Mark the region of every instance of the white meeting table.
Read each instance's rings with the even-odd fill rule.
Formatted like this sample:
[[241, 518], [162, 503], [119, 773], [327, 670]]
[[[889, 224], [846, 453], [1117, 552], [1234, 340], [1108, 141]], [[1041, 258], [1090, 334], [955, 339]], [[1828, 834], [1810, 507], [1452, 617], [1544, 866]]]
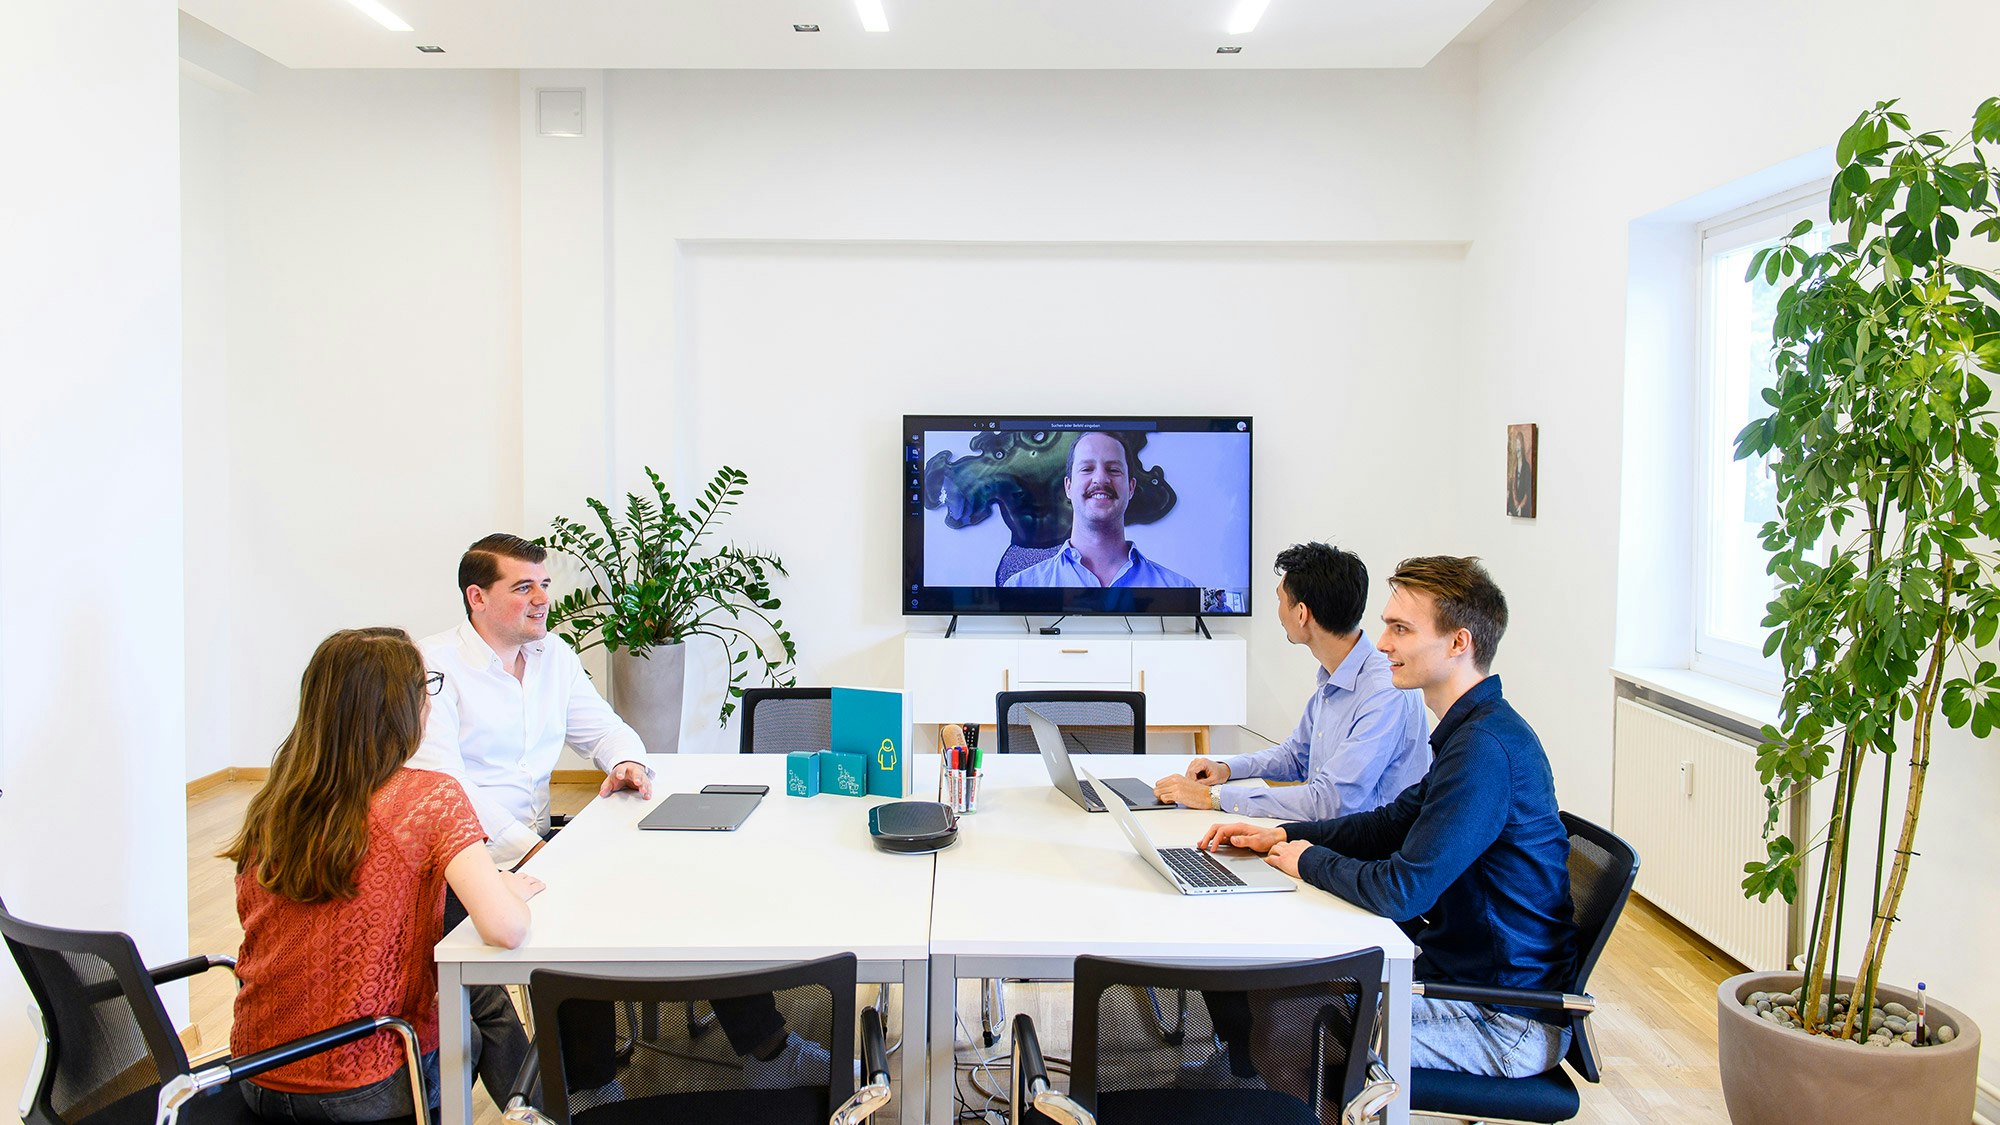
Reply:
[[[902, 1049], [896, 1055], [893, 1117], [907, 1125], [951, 1120], [955, 1070], [956, 983], [959, 979], [1009, 976], [1069, 980], [1078, 953], [1222, 965], [1302, 960], [1379, 946], [1385, 951], [1386, 1063], [1407, 1092], [1411, 962], [1415, 948], [1395, 925], [1308, 885], [1293, 893], [1182, 897], [1136, 856], [1106, 814], [1085, 814], [1052, 788], [1038, 755], [986, 755], [977, 812], [963, 818], [958, 842], [935, 857], [883, 853], [867, 839], [867, 809], [885, 798], [786, 797], [783, 755], [649, 755], [656, 774], [651, 802], [627, 793], [593, 801], [524, 868], [548, 884], [532, 903], [534, 923], [527, 943], [512, 951], [485, 946], [466, 922], [439, 944], [441, 1125], [471, 1125], [468, 986], [525, 983], [536, 968], [642, 976], [735, 972], [852, 951], [862, 982], [901, 983]], [[692, 792], [711, 782], [766, 783], [773, 791], [735, 832], [641, 832], [636, 823], [671, 792]], [[1153, 778], [1185, 768], [1186, 755], [1078, 755], [1097, 776]], [[1177, 810], [1136, 814], [1161, 847], [1190, 843], [1222, 814]], [[939, 758], [920, 754], [912, 760], [915, 798], [934, 797]], [[1407, 1093], [1389, 1106], [1389, 1121], [1408, 1121]]]
[[[1087, 814], [1053, 788], [1038, 754], [986, 755], [976, 811], [963, 818], [958, 842], [939, 855], [931, 925], [930, 1121], [952, 1120], [957, 981], [969, 978], [1071, 979], [1076, 954], [1210, 964], [1269, 963], [1334, 956], [1377, 945], [1385, 951], [1386, 1064], [1404, 1091], [1389, 1107], [1387, 1119], [1400, 1125], [1408, 1120], [1410, 989], [1414, 945], [1395, 924], [1307, 884], [1294, 893], [1183, 896], [1135, 854], [1108, 814]], [[1156, 846], [1192, 846], [1207, 826], [1234, 815], [1178, 809], [1135, 813]], [[1186, 768], [1187, 755], [1077, 755], [1074, 759], [1100, 778], [1135, 776], [1148, 782]], [[919, 794], [929, 796], [934, 786], [936, 758], [919, 759]]]
[[[784, 796], [784, 755], [649, 755], [656, 774], [651, 802], [629, 793], [594, 800], [523, 868], [546, 882], [546, 889], [532, 901], [533, 926], [526, 944], [512, 951], [485, 946], [467, 921], [438, 945], [442, 1125], [471, 1124], [468, 985], [523, 984], [537, 967], [610, 974], [658, 975], [664, 963], [687, 975], [744, 971], [852, 951], [857, 957], [860, 981], [901, 983], [906, 1048], [894, 1060], [903, 1123], [923, 1122], [929, 913], [935, 860], [928, 856], [891, 855], [874, 849], [867, 833], [867, 809], [887, 799], [825, 796], [807, 800]], [[741, 828], [732, 832], [641, 831], [637, 821], [668, 795], [718, 783], [768, 783], [772, 790]]]

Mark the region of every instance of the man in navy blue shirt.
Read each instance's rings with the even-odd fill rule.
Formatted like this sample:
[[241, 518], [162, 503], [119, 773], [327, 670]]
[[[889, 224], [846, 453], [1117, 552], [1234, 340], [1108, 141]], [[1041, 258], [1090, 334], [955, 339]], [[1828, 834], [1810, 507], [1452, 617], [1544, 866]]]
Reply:
[[[1418, 945], [1415, 979], [1539, 989], [1561, 989], [1574, 958], [1575, 938], [1567, 871], [1568, 835], [1559, 819], [1550, 766], [1535, 733], [1505, 700], [1490, 664], [1508, 619], [1504, 596], [1476, 559], [1436, 556], [1405, 560], [1389, 580], [1392, 590], [1378, 647], [1389, 659], [1396, 686], [1420, 689], [1438, 722], [1431, 736], [1433, 763], [1427, 776], [1380, 809], [1330, 820], [1288, 823], [1273, 829], [1242, 823], [1214, 825], [1201, 839], [1206, 848], [1226, 842], [1267, 853], [1267, 863], [1398, 923]], [[1514, 1077], [1538, 1074], [1557, 1064], [1567, 1048], [1568, 1030], [1550, 1017], [1528, 1010], [1416, 997], [1412, 1006], [1412, 1066]]]

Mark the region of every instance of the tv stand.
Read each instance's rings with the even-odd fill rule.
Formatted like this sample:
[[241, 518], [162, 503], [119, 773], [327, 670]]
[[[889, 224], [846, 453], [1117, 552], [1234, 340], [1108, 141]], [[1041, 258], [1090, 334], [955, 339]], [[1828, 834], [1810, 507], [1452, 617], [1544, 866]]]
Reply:
[[1183, 728], [1242, 725], [1247, 713], [1247, 647], [1241, 634], [1145, 633], [1134, 635], [1066, 632], [1056, 636], [975, 631], [962, 638], [910, 633], [905, 636], [903, 679], [913, 724], [993, 723], [996, 692], [1030, 690], [1135, 690], [1147, 693], [1149, 726]]
[[959, 622], [959, 615], [953, 614], [950, 618], [944, 637], [948, 639], [954, 635]]
[[1197, 613], [1194, 617], [1194, 623], [1195, 631], [1209, 640], [1213, 640], [1213, 636], [1205, 625], [1201, 614]]

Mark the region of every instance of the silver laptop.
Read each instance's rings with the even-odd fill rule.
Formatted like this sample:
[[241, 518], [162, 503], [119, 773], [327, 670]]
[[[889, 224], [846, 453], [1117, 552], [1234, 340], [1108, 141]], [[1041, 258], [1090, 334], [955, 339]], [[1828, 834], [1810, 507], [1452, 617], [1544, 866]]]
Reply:
[[[1023, 706], [1020, 710], [1026, 717], [1036, 739], [1041, 755], [1054, 786], [1086, 811], [1094, 813], [1107, 811], [1095, 787], [1087, 782], [1079, 782], [1063, 743], [1059, 727], [1031, 707]], [[1114, 778], [1098, 782], [1122, 799], [1122, 804], [1140, 811], [1174, 808], [1173, 802], [1159, 802], [1151, 785], [1136, 778]]]
[[[1183, 895], [1199, 895], [1296, 891], [1298, 886], [1292, 879], [1268, 865], [1259, 854], [1232, 848], [1210, 854], [1194, 847], [1160, 848], [1155, 846], [1137, 819], [1127, 809], [1115, 804], [1107, 810], [1138, 855]], [[1086, 769], [1085, 777], [1094, 780]]]
[[640, 821], [638, 827], [644, 830], [729, 831], [739, 827], [756, 808], [761, 797], [746, 794], [676, 793], [670, 795]]

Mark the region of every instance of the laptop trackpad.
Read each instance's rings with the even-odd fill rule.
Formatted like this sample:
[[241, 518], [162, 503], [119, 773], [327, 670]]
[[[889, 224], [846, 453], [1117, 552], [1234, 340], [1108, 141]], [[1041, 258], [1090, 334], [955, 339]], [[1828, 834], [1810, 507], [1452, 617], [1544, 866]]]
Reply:
[[1172, 803], [1159, 801], [1151, 786], [1135, 778], [1100, 779], [1099, 784], [1107, 787], [1120, 796], [1124, 797], [1128, 806], [1136, 810], [1168, 808], [1174, 807]]

